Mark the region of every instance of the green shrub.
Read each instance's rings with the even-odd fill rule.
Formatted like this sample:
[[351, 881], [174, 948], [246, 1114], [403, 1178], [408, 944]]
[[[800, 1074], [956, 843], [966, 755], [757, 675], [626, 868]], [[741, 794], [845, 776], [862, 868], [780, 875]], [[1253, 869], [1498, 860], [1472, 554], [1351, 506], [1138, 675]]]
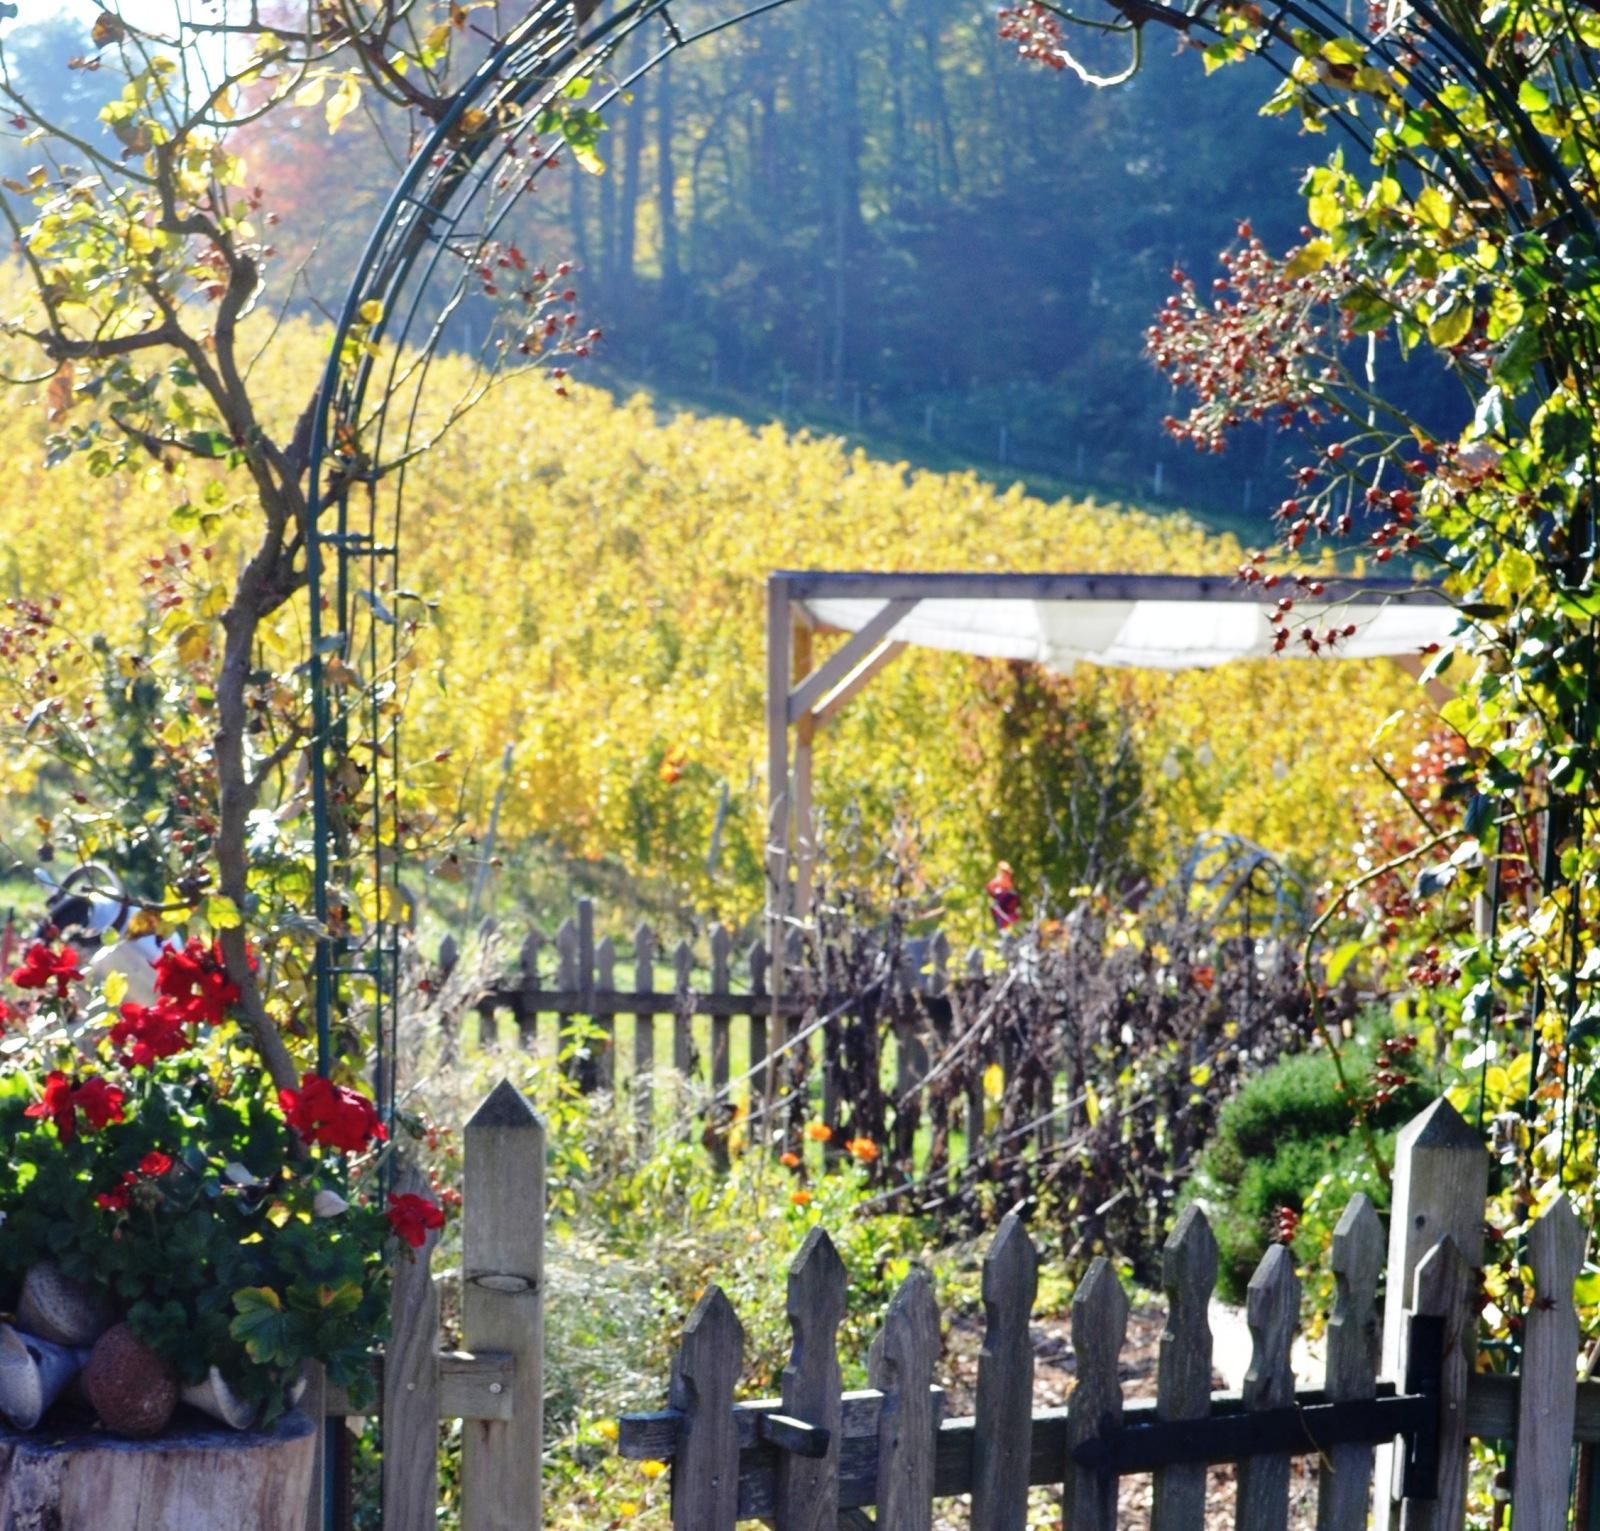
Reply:
[[[1292, 1248], [1302, 1266], [1318, 1261], [1350, 1196], [1361, 1190], [1384, 1212], [1389, 1200], [1388, 1178], [1373, 1161], [1369, 1143], [1339, 1085], [1333, 1058], [1321, 1050], [1285, 1057], [1249, 1080], [1219, 1114], [1215, 1137], [1200, 1158], [1186, 1198], [1203, 1204], [1219, 1243], [1219, 1294], [1241, 1302], [1251, 1274], [1275, 1235], [1278, 1210], [1288, 1207], [1299, 1217]], [[1408, 1059], [1394, 1065], [1410, 1077], [1381, 1104], [1372, 1104], [1369, 1093], [1376, 1051], [1392, 1032], [1387, 1013], [1368, 1012], [1358, 1024], [1363, 1034], [1344, 1049], [1345, 1072], [1370, 1113], [1376, 1144], [1386, 1166], [1392, 1162], [1396, 1130], [1430, 1102], [1436, 1092], [1418, 1078]]]

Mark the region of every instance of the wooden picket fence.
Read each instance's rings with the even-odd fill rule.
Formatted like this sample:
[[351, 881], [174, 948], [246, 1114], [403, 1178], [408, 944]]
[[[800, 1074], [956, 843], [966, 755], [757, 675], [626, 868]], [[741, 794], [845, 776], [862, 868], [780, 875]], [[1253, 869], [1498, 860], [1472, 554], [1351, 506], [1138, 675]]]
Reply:
[[[505, 1080], [484, 1099], [463, 1129], [464, 1168], [460, 1286], [462, 1351], [445, 1351], [440, 1344], [439, 1297], [431, 1264], [438, 1233], [395, 1271], [391, 1334], [380, 1366], [383, 1531], [434, 1531], [438, 1524], [440, 1421], [462, 1420], [460, 1483], [462, 1531], [537, 1531], [542, 1523], [544, 1256], [546, 1196], [546, 1135], [542, 1121], [519, 1091]], [[325, 1457], [319, 1464], [308, 1524], [312, 1531], [344, 1531], [351, 1510], [329, 1486], [339, 1475]], [[304, 1399], [303, 1408], [342, 1425], [353, 1411], [348, 1400], [327, 1388]]]
[[1513, 1521], [1517, 1531], [1561, 1531], [1567, 1524], [1574, 1441], [1600, 1441], [1600, 1383], [1577, 1381], [1579, 1330], [1572, 1297], [1587, 1238], [1563, 1197], [1533, 1224], [1526, 1253], [1536, 1287], [1522, 1328], [1521, 1375], [1475, 1373], [1487, 1157], [1478, 1135], [1442, 1100], [1400, 1134], [1389, 1244], [1370, 1202], [1355, 1196], [1339, 1222], [1330, 1258], [1338, 1295], [1328, 1321], [1325, 1386], [1297, 1392], [1290, 1361], [1302, 1293], [1287, 1247], [1270, 1247], [1248, 1289], [1253, 1358], [1240, 1395], [1212, 1394], [1208, 1303], [1217, 1270], [1217, 1245], [1198, 1207], [1185, 1212], [1164, 1247], [1163, 1282], [1169, 1303], [1154, 1403], [1125, 1403], [1117, 1368], [1130, 1310], [1113, 1266], [1094, 1261], [1071, 1302], [1076, 1383], [1064, 1409], [1034, 1409], [1031, 1325], [1038, 1261], [1024, 1226], [1009, 1217], [990, 1246], [982, 1275], [987, 1328], [979, 1365], [974, 1419], [941, 1419], [939, 1316], [929, 1276], [914, 1269], [893, 1299], [867, 1360], [870, 1390], [843, 1393], [835, 1338], [845, 1309], [846, 1272], [825, 1231], [813, 1230], [789, 1270], [787, 1302], [794, 1343], [780, 1398], [737, 1404], [743, 1336], [737, 1315], [719, 1287], [708, 1288], [684, 1328], [665, 1410], [620, 1421], [620, 1450], [629, 1457], [671, 1462], [673, 1524], [680, 1531], [725, 1531], [754, 1519], [784, 1531], [876, 1526], [877, 1531], [929, 1531], [937, 1499], [970, 1494], [973, 1531], [1025, 1531], [1030, 1486], [1055, 1486], [1070, 1531], [1116, 1531], [1120, 1477], [1152, 1472], [1154, 1531], [1202, 1531], [1210, 1463], [1238, 1463], [1235, 1524], [1242, 1531], [1283, 1531], [1288, 1513], [1292, 1458], [1312, 1455], [1319, 1463], [1318, 1531], [1360, 1531], [1371, 1522], [1382, 1531], [1464, 1531], [1471, 1438], [1514, 1441]]
[[[1298, 1033], [1269, 996], [1256, 1023], [1242, 1024], [1258, 998], [1243, 956], [1225, 1030], [1196, 1022], [1170, 1045], [1170, 1077], [1126, 1102], [1088, 1076], [1067, 1057], [1068, 1021], [1059, 998], [1030, 989], [1031, 959], [1010, 949], [956, 953], [943, 933], [878, 946], [850, 973], [837, 972], [839, 952], [816, 940], [788, 952], [781, 984], [762, 941], [738, 952], [728, 929], [714, 924], [701, 946], [682, 939], [668, 952], [648, 925], [637, 927], [628, 953], [596, 931], [594, 904], [585, 898], [551, 939], [531, 931], [521, 942], [515, 970], [474, 997], [481, 1043], [500, 1045], [508, 1016], [521, 1046], [550, 1055], [576, 1051], [573, 1070], [586, 1086], [614, 1092], [631, 1109], [642, 1146], [689, 1108], [697, 1137], [721, 1160], [737, 1145], [788, 1144], [803, 1121], [818, 1119], [834, 1133], [830, 1151], [863, 1125], [880, 1158], [873, 1171], [888, 1203], [907, 1211], [972, 1213], [978, 1182], [1003, 1183], [1006, 1206], [1035, 1194], [1040, 1184], [1087, 1162], [1079, 1152], [1099, 1122], [1102, 1137], [1116, 1136], [1122, 1120], [1139, 1142], [1124, 1146], [1151, 1169], [1168, 1160], [1170, 1192], [1205, 1139], [1207, 1122], [1189, 1080], [1196, 1069], [1221, 1076], [1218, 1053], [1273, 1057]], [[1123, 1178], [1110, 1166], [1083, 1186], [1085, 1236], [1106, 1238], [1103, 1207], [1116, 1207]], [[1159, 1216], [1145, 1229], [1120, 1231], [1121, 1245], [1159, 1236]], [[1092, 1036], [1077, 1043], [1089, 1066], [1104, 1050]], [[657, 1095], [675, 1080], [676, 1117]], [[1225, 969], [1202, 970], [1221, 996]], [[1146, 1035], [1141, 1017], [1114, 1033]], [[440, 966], [450, 969], [456, 949], [447, 943]]]

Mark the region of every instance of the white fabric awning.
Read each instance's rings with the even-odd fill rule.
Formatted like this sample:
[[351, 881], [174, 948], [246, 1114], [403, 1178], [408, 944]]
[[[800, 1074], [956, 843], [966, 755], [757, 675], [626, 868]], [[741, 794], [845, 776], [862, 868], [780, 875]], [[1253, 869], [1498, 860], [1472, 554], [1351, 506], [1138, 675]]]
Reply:
[[[1166, 599], [1049, 599], [924, 596], [882, 636], [884, 640], [999, 659], [1029, 661], [1063, 673], [1078, 664], [1175, 670], [1212, 667], [1233, 661], [1274, 655], [1275, 629], [1269, 621], [1279, 591], [1263, 599], [1218, 598]], [[1319, 638], [1329, 629], [1353, 625], [1357, 630], [1330, 650], [1333, 657], [1417, 656], [1431, 645], [1449, 643], [1458, 614], [1449, 605], [1355, 595], [1339, 601], [1309, 597], [1288, 586], [1296, 606], [1286, 615], [1294, 635], [1281, 652], [1281, 657], [1311, 657], [1298, 635], [1308, 625]], [[804, 596], [802, 604], [815, 624], [857, 633], [885, 608], [882, 598], [850, 596]]]

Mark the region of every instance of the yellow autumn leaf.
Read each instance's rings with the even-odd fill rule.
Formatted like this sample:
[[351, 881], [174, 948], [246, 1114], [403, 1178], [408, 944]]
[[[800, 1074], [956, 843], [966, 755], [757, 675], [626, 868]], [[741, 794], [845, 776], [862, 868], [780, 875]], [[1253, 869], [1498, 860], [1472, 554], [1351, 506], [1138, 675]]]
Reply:
[[348, 74], [341, 78], [336, 89], [325, 105], [325, 117], [330, 134], [336, 132], [346, 116], [359, 105], [361, 94], [360, 86], [355, 77]]
[[196, 663], [205, 659], [209, 650], [209, 634], [206, 627], [192, 622], [182, 629], [177, 636], [176, 645], [180, 660], [185, 663]]

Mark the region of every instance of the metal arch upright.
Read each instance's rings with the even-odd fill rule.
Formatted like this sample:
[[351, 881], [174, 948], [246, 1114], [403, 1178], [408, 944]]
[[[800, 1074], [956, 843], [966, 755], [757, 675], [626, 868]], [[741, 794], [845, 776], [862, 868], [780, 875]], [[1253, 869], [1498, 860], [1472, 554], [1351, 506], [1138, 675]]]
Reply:
[[[415, 450], [426, 380], [448, 322], [467, 296], [467, 273], [524, 192], [556, 161], [561, 144], [526, 155], [525, 128], [577, 78], [592, 76], [623, 41], [659, 25], [660, 41], [628, 75], [609, 83], [590, 109], [602, 113], [624, 97], [634, 82], [678, 50], [793, 0], [758, 0], [685, 34], [671, 18], [671, 0], [630, 0], [590, 27], [591, 2], [539, 0], [454, 94], [407, 165], [372, 231], [341, 307], [311, 415], [308, 458], [310, 525], [305, 531], [313, 734], [310, 775], [314, 824], [313, 913], [318, 926], [314, 986], [319, 1071], [333, 1062], [333, 1022], [350, 983], [364, 979], [374, 1018], [374, 1087], [384, 1113], [392, 1113], [394, 996], [398, 969], [397, 875], [402, 829], [395, 787], [398, 739], [378, 677], [386, 627], [393, 662], [400, 623], [379, 592], [398, 589], [406, 462]], [[354, 855], [341, 821], [358, 798], [371, 812], [371, 900], [359, 940], [352, 941], [344, 888]], [[350, 662], [363, 652], [372, 662], [359, 686], [349, 684]], [[387, 441], [397, 435], [391, 470], [384, 472]], [[387, 366], [375, 403], [368, 408], [373, 384]]]
[[[659, 24], [661, 40], [638, 67], [603, 90], [590, 109], [603, 112], [655, 66], [685, 46], [794, 1], [754, 0], [687, 34], [672, 21], [671, 0], [628, 0], [591, 27], [593, 0], [538, 0], [453, 96], [391, 193], [348, 288], [311, 415], [306, 545], [314, 744], [310, 770], [315, 824], [313, 911], [319, 926], [314, 983], [319, 1069], [332, 1061], [332, 1025], [347, 984], [366, 980], [375, 1030], [374, 1084], [383, 1110], [392, 1111], [394, 1002], [399, 956], [396, 883], [403, 833], [397, 788], [397, 734], [377, 665], [387, 626], [390, 659], [397, 653], [399, 621], [379, 592], [398, 590], [406, 462], [417, 447], [422, 394], [448, 322], [467, 296], [466, 272], [522, 195], [555, 157], [546, 150], [507, 175], [522, 127], [578, 77], [591, 77], [622, 41]], [[1352, 35], [1448, 123], [1457, 119], [1445, 93], [1453, 75], [1492, 95], [1524, 154], [1538, 161], [1567, 192], [1559, 216], [1594, 234], [1593, 219], [1517, 101], [1503, 93], [1430, 0], [1410, 3], [1437, 43], [1432, 60], [1406, 53], [1402, 39], [1351, 27], [1335, 0], [1284, 0], [1270, 26], [1278, 38], [1299, 27], [1328, 38]], [[340, 820], [357, 796], [370, 805], [373, 901], [359, 940], [352, 942], [334, 890], [354, 856]], [[1192, 32], [1215, 34], [1204, 0], [1140, 1], [1139, 14]], [[1446, 158], [1444, 176], [1461, 188], [1493, 180], [1494, 167]], [[1371, 146], [1357, 120], [1335, 111], [1333, 123], [1365, 149]], [[350, 660], [370, 658], [362, 685], [349, 685]], [[384, 364], [389, 370], [375, 405], [368, 409], [369, 388]], [[400, 438], [385, 472], [385, 439]], [[1270, 67], [1287, 72], [1270, 50], [1259, 55]], [[438, 296], [434, 318], [427, 319], [428, 295]]]

